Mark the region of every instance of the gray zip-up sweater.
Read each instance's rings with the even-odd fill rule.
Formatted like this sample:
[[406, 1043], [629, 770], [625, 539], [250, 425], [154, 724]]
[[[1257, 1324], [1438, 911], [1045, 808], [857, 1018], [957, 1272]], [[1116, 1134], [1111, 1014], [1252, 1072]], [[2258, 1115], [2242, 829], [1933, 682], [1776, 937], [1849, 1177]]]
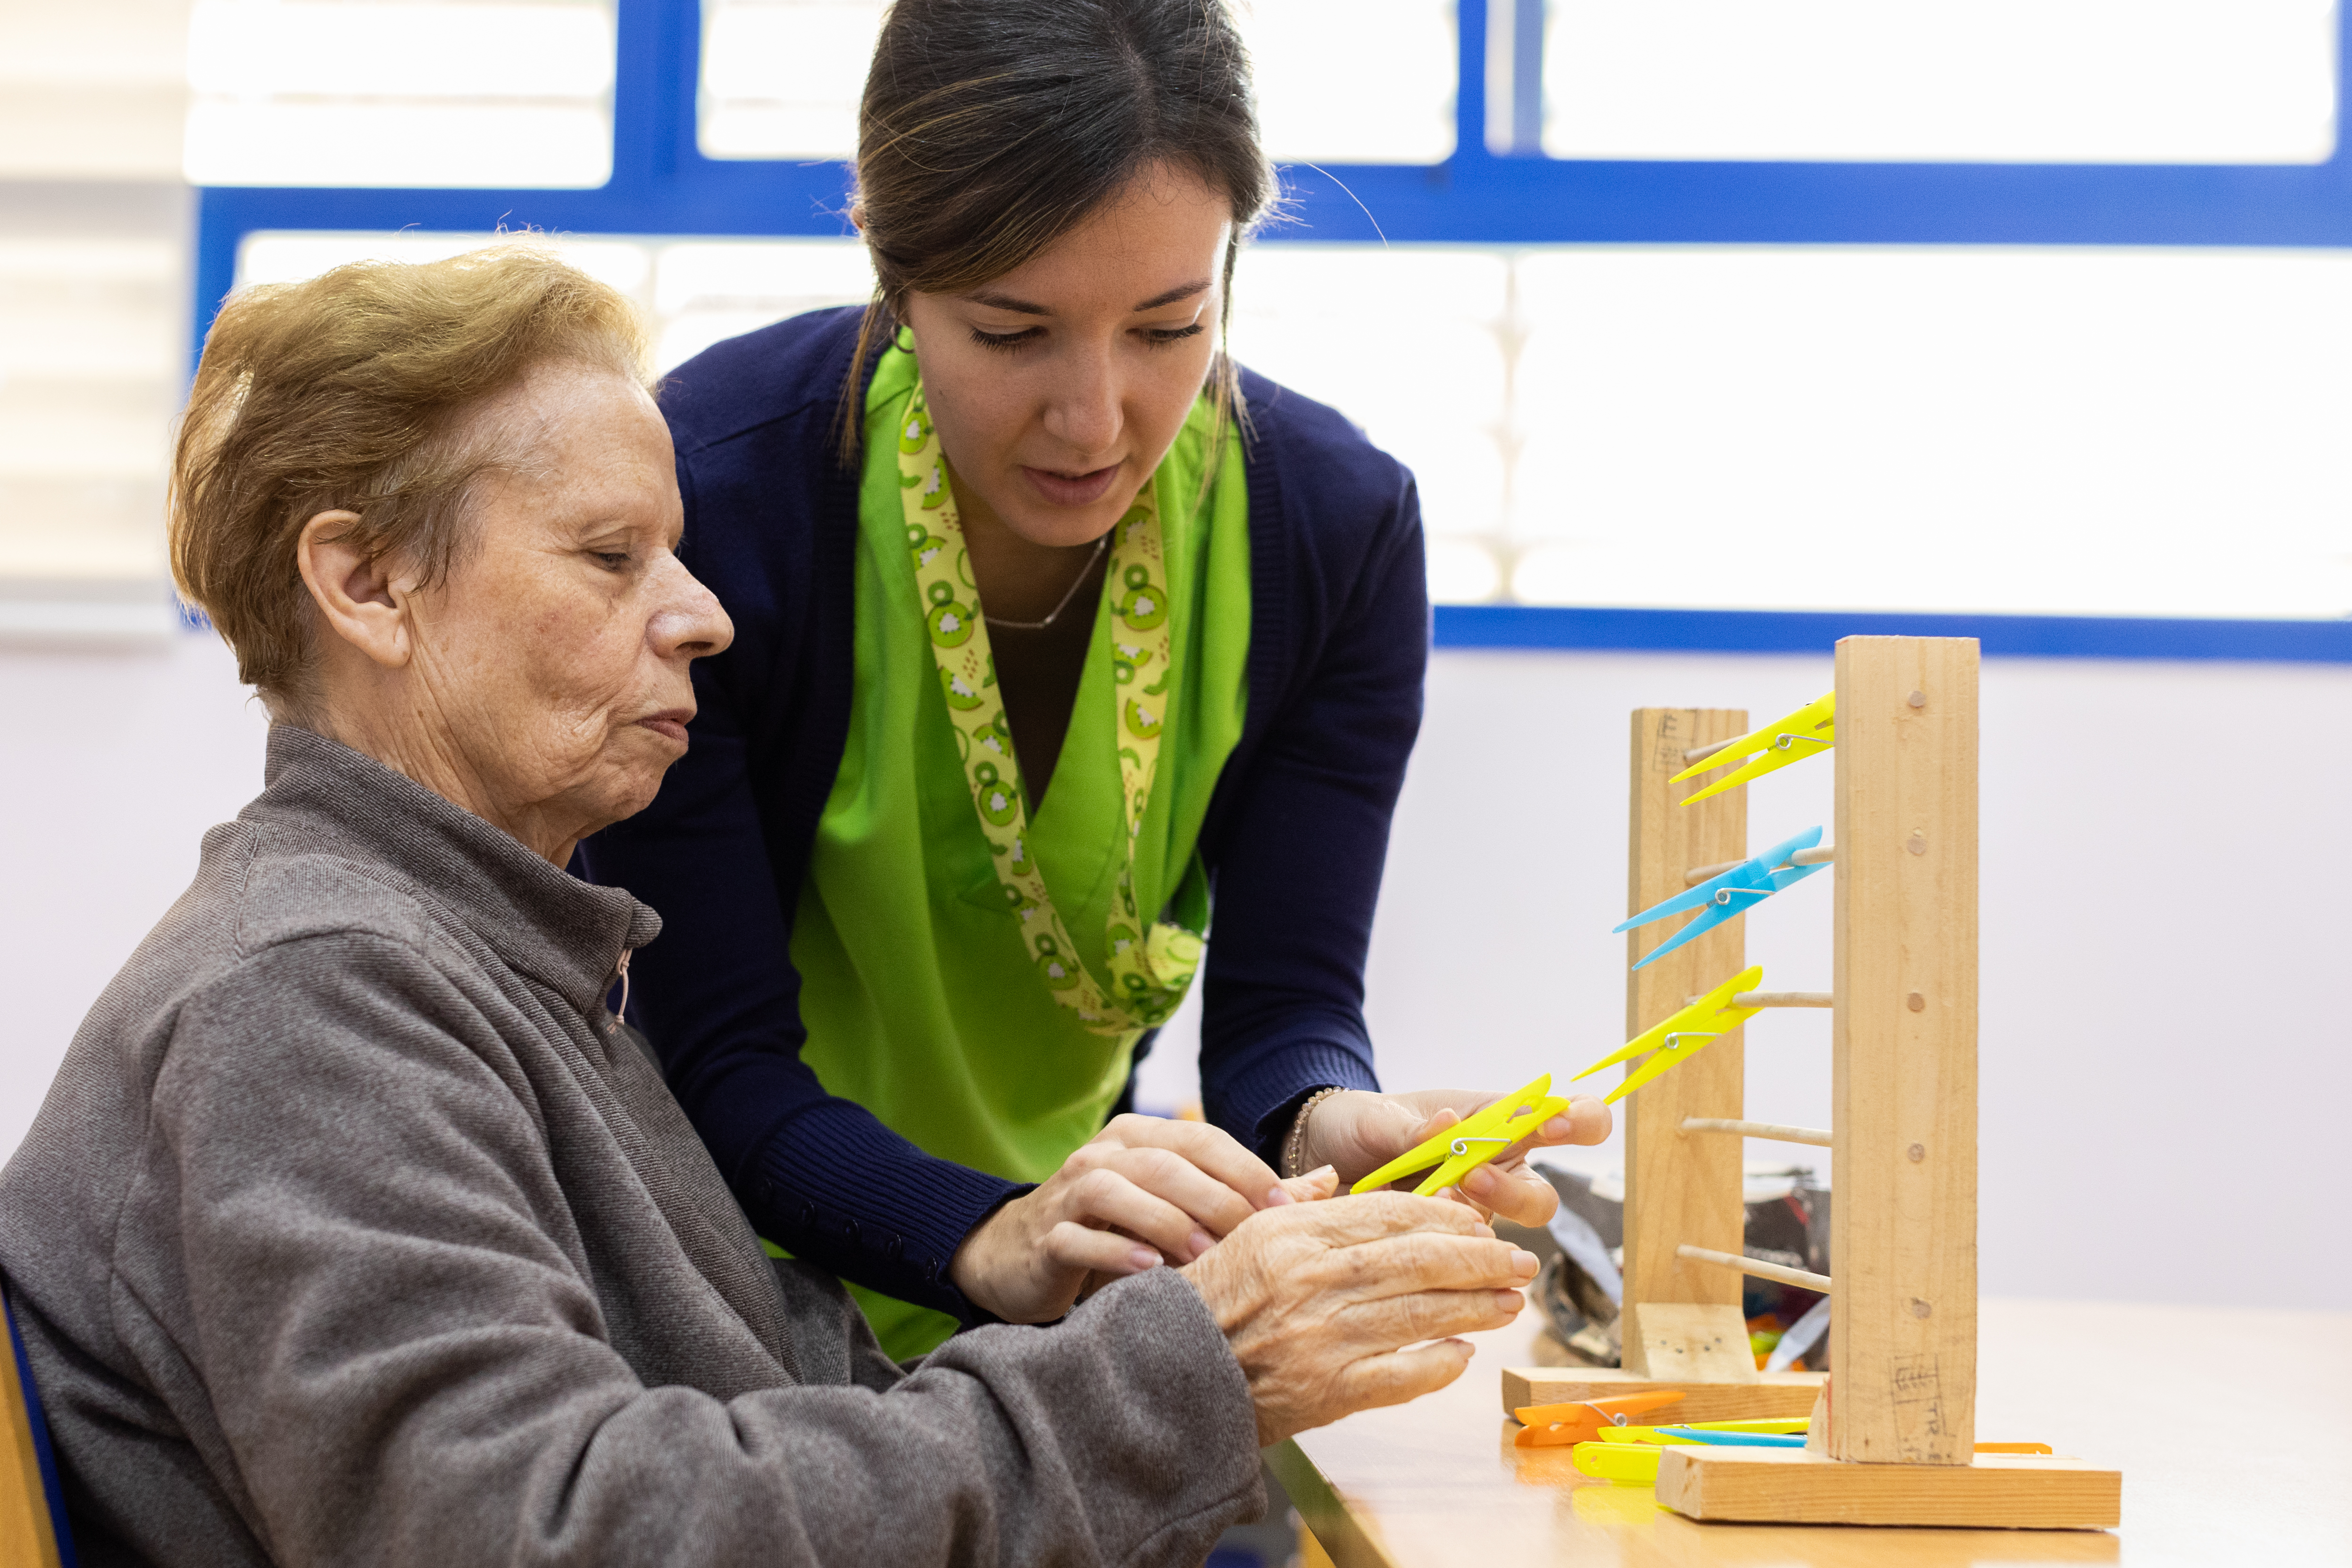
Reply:
[[772, 1265], [657, 1072], [602, 1003], [620, 954], [655, 938], [658, 918], [624, 891], [578, 882], [482, 821], [352, 750], [283, 725], [270, 734], [266, 793], [205, 837], [198, 878], [104, 994], [78, 1035], [31, 1132], [0, 1176], [0, 1262], [55, 1435], [83, 1563], [268, 1564], [1198, 1563], [1220, 1529], [1262, 1507], [1252, 1408], [1242, 1374], [1198, 1295], [1164, 1269], [1109, 1287], [1054, 1328], [989, 1327], [960, 1336], [908, 1373], [885, 1358], [838, 1283], [800, 1265]]

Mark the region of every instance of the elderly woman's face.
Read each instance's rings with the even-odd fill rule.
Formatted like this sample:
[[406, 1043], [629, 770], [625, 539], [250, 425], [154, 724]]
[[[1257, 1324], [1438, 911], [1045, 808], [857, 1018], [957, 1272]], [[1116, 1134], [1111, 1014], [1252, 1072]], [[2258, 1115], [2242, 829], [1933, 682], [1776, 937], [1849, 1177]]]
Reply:
[[440, 761], [473, 809], [547, 855], [562, 856], [575, 838], [645, 807], [688, 744], [686, 726], [695, 710], [689, 661], [726, 647], [733, 632], [723, 608], [676, 558], [683, 520], [667, 429], [643, 391], [613, 374], [573, 364], [545, 365], [479, 412], [530, 457], [481, 489], [469, 521], [475, 535], [441, 584], [408, 597], [414, 629], [407, 675], [418, 741], [446, 752]]

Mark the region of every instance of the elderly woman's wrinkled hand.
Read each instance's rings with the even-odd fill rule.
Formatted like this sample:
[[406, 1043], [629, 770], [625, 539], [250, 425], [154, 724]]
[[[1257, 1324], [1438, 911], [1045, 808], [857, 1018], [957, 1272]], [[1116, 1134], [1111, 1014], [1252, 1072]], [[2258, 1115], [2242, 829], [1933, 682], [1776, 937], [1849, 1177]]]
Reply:
[[1536, 1257], [1500, 1239], [1465, 1205], [1386, 1191], [1329, 1202], [1297, 1203], [1257, 1212], [1182, 1271], [1207, 1302], [1249, 1383], [1262, 1447], [1363, 1408], [1402, 1403], [1453, 1382], [1471, 1357], [1470, 1346], [1449, 1336], [1505, 1326], [1526, 1303], [1522, 1289], [1538, 1271]]

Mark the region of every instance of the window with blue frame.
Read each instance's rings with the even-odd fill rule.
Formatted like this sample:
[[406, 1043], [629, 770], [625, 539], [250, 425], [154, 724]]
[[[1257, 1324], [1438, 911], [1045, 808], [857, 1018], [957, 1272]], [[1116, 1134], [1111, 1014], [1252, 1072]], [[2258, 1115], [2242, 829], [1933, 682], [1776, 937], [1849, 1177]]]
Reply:
[[[2339, 479], [2335, 432], [2352, 426], [2352, 186], [2336, 138], [2343, 20], [2315, 0], [1260, 0], [1240, 7], [1290, 209], [1245, 254], [1231, 312], [1235, 352], [1265, 373], [1346, 410], [1420, 478], [1442, 637], [1453, 641], [1630, 647], [1822, 647], [1838, 631], [1904, 626], [1979, 631], [1992, 651], [2339, 659], [2352, 650], [2352, 491]], [[431, 255], [520, 226], [545, 230], [653, 314], [664, 366], [782, 314], [863, 297], [869, 275], [844, 216], [856, 91], [881, 8], [870, 0], [544, 0], [521, 4], [203, 0], [187, 158], [200, 194], [199, 320], [234, 281], [305, 276], [350, 255]], [[346, 80], [313, 62], [374, 45], [382, 68]], [[542, 24], [550, 40], [522, 70], [494, 69]]]

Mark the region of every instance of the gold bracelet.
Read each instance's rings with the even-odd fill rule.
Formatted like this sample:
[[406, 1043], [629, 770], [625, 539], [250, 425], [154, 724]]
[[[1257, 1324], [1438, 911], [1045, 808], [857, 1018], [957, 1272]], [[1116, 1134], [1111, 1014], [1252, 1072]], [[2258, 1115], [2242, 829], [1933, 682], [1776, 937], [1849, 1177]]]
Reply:
[[1323, 1100], [1344, 1091], [1342, 1088], [1335, 1086], [1321, 1089], [1307, 1097], [1301, 1104], [1285, 1142], [1277, 1174], [1286, 1179], [1304, 1173], [1300, 1167], [1305, 1156], [1306, 1133], [1312, 1112]]

